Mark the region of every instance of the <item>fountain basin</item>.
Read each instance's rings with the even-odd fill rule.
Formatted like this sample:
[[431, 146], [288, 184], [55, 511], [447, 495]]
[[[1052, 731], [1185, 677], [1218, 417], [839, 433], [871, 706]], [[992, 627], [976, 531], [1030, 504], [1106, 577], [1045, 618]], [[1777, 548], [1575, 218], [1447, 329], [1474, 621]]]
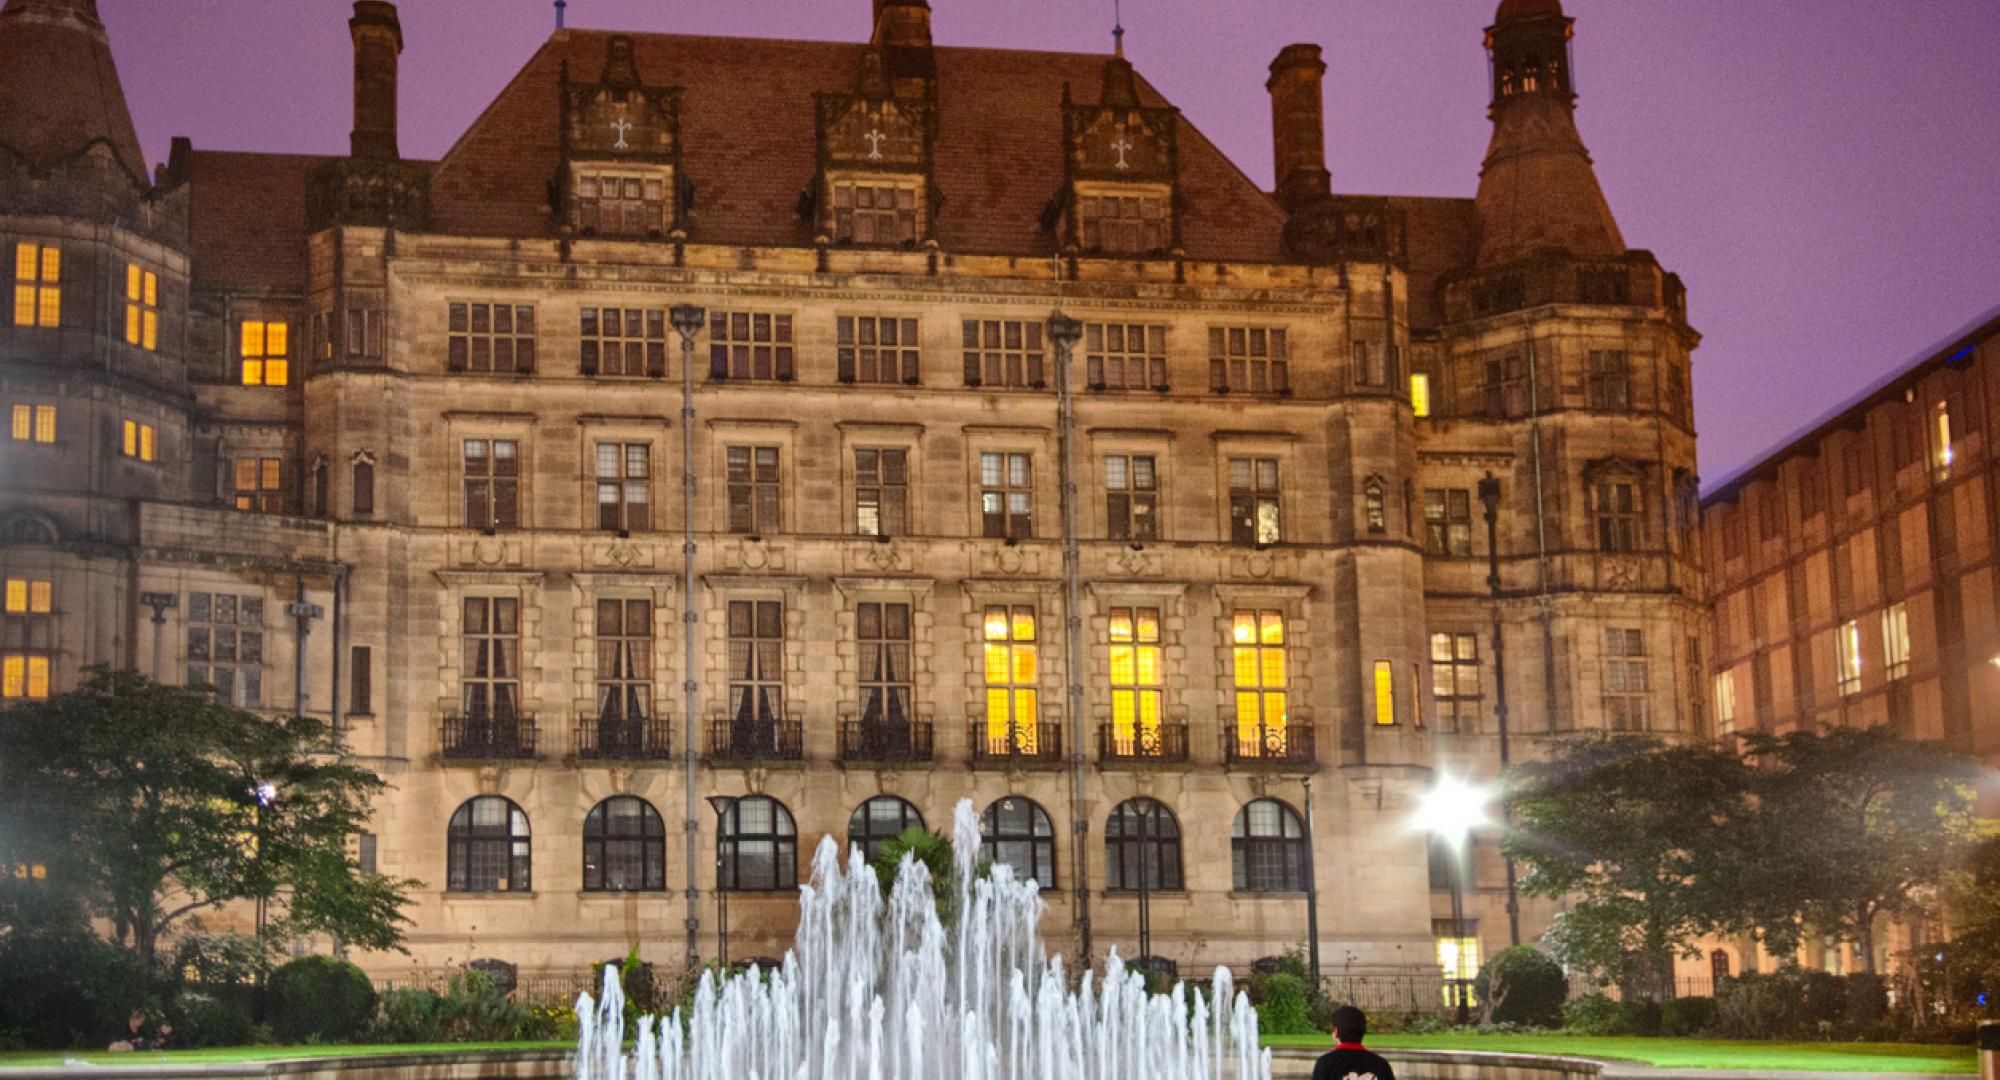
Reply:
[[[1473, 1052], [1427, 1051], [1387, 1049], [1378, 1051], [1393, 1067], [1399, 1080], [1597, 1080], [1603, 1072], [1601, 1063], [1565, 1057]], [[1273, 1051], [1272, 1080], [1308, 1080], [1320, 1052], [1290, 1048]]]

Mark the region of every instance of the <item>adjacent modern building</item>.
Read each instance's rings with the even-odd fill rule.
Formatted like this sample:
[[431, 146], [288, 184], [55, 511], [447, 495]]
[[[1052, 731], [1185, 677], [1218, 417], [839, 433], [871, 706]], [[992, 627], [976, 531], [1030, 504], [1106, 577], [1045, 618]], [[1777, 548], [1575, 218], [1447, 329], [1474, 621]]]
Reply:
[[[59, 693], [97, 663], [207, 686], [247, 708], [329, 717], [352, 755], [392, 783], [354, 854], [363, 866], [420, 881], [408, 956], [357, 956], [380, 973], [494, 958], [531, 970], [574, 969], [637, 944], [657, 964], [717, 950], [717, 888], [726, 891], [732, 957], [781, 954], [820, 840], [871, 850], [909, 824], [945, 828], [961, 798], [980, 812], [992, 856], [1043, 885], [1056, 947], [1135, 953], [1143, 882], [1154, 953], [1188, 968], [1247, 963], [1306, 941], [1316, 896], [1319, 957], [1329, 974], [1449, 974], [1509, 940], [1504, 874], [1490, 844], [1476, 844], [1460, 941], [1443, 862], [1409, 822], [1437, 770], [1489, 776], [1503, 756], [1596, 728], [1692, 737], [1713, 730], [1688, 365], [1696, 343], [1680, 281], [1620, 235], [1574, 121], [1572, 23], [1555, 0], [1507, 0], [1463, 60], [1491, 68], [1493, 137], [1470, 199], [1337, 194], [1323, 145], [1320, 49], [1287, 45], [1264, 73], [1272, 102], [1276, 190], [1263, 192], [1119, 55], [939, 47], [924, 0], [876, 0], [867, 42], [802, 42], [555, 30], [441, 160], [403, 158], [397, 137], [398, 12], [379, 0], [355, 3], [352, 152], [332, 157], [203, 151], [180, 139], [156, 171], [141, 154], [93, 0], [6, 0], [0, 29], [0, 234], [10, 306], [0, 319], [0, 535], [6, 699]], [[1960, 464], [1917, 472], [1933, 522], [1980, 454], [1974, 433]], [[1750, 713], [1749, 639], [1727, 639]], [[1518, 917], [1531, 938], [1552, 912], [1532, 903]], [[447, 43], [407, 42], [435, 64]]]

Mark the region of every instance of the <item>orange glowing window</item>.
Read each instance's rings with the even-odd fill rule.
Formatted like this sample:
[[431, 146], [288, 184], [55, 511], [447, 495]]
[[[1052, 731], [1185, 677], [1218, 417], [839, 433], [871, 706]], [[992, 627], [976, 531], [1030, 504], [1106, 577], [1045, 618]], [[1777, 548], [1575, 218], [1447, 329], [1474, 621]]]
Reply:
[[125, 341], [150, 351], [157, 347], [158, 323], [158, 275], [135, 264], [128, 264], [127, 272], [125, 310]]
[[1287, 699], [1288, 683], [1285, 618], [1281, 611], [1236, 611], [1232, 623], [1232, 663], [1235, 694], [1235, 716], [1239, 745], [1245, 756], [1261, 756], [1267, 747], [1282, 748], [1288, 723]]
[[1035, 608], [1027, 605], [990, 605], [985, 610], [983, 620], [983, 670], [985, 683], [988, 749], [994, 754], [1036, 754], [1039, 743], [1037, 726], [1039, 673]]
[[14, 320], [15, 326], [51, 328], [60, 326], [61, 304], [61, 252], [57, 246], [20, 243], [17, 247], [15, 267]]
[[1120, 608], [1110, 610], [1108, 624], [1113, 749], [1122, 756], [1160, 753], [1159, 736], [1163, 694], [1163, 676], [1160, 609], [1147, 607]]
[[0, 699], [47, 698], [49, 690], [50, 657], [53, 649], [52, 586], [48, 580], [6, 578], [4, 592], [4, 618], [0, 620]]
[[1386, 660], [1377, 660], [1373, 667], [1373, 682], [1375, 701], [1375, 722], [1377, 726], [1392, 726], [1396, 723], [1394, 703], [1393, 676], [1393, 664]]
[[56, 432], [56, 407], [52, 405], [15, 404], [12, 408], [10, 435], [13, 441], [54, 444]]
[[147, 462], [155, 462], [157, 454], [157, 434], [153, 425], [126, 419], [123, 423], [123, 435], [122, 452], [124, 456]]
[[289, 324], [276, 321], [244, 320], [240, 328], [241, 384], [245, 386], [284, 386], [289, 384]]

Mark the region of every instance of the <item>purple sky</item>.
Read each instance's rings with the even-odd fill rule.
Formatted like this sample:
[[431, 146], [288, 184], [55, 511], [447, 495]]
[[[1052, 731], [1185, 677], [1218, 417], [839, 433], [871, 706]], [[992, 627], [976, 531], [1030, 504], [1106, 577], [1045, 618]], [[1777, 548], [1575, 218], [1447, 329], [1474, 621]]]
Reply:
[[[1567, 0], [1576, 19], [1580, 125], [1628, 244], [1651, 249], [1689, 284], [1691, 321], [1706, 337], [1695, 361], [1702, 472], [1715, 481], [2000, 300], [2000, 4], [1990, 0], [1930, 0], [1904, 5], [1850, 0]], [[1284, 43], [1310, 40], [1326, 48], [1329, 163], [1338, 191], [1471, 196], [1488, 135], [1482, 34], [1493, 0], [1123, 0], [1129, 54], [1139, 69], [1258, 182], [1269, 187], [1271, 166], [1265, 66]], [[351, 119], [347, 0], [100, 0], [144, 147], [157, 162], [178, 133], [209, 149], [344, 153]], [[553, 24], [550, 0], [403, 0], [402, 152], [439, 157], [536, 48]], [[644, 31], [865, 40], [869, 0], [571, 0], [571, 25]], [[939, 44], [1108, 52], [1112, 0], [932, 0]]]

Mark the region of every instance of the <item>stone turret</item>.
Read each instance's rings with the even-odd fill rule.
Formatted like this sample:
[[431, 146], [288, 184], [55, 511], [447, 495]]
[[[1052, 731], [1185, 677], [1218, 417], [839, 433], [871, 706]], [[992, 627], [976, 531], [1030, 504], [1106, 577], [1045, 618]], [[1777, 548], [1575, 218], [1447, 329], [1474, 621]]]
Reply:
[[[69, 209], [85, 212], [129, 210], [149, 189], [146, 164], [94, 0], [8, 0], [0, 11], [0, 103], [0, 149], [0, 163], [15, 159], [40, 183], [18, 191], [1, 181], [17, 209], [29, 205], [58, 212]], [[0, 171], [13, 171], [10, 164], [0, 164]]]

